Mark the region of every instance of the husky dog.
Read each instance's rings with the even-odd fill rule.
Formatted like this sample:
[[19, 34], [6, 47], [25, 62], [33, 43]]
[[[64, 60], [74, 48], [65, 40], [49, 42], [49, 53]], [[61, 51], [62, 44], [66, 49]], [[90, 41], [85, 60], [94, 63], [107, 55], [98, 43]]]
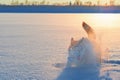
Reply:
[[84, 22], [83, 21], [82, 27], [83, 25], [83, 29], [87, 32], [88, 36], [88, 38], [84, 38], [84, 37], [81, 39], [77, 41], [73, 39], [75, 38], [71, 38], [71, 42], [70, 46], [68, 50], [69, 53], [68, 58], [67, 67], [74, 67], [87, 66], [89, 65], [94, 66], [98, 65], [100, 62], [100, 52], [99, 47], [96, 43], [96, 36], [94, 31], [89, 25]]

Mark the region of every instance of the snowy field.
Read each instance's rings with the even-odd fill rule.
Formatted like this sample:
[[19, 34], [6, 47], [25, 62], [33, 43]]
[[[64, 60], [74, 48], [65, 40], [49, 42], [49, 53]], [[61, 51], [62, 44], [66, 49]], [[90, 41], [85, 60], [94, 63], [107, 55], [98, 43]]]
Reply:
[[[68, 47], [70, 43], [70, 39], [72, 36], [76, 38], [77, 39], [81, 38], [81, 36], [86, 36], [86, 33], [82, 30], [81, 26], [81, 22], [85, 19], [88, 23], [90, 17], [86, 18], [83, 15], [78, 15], [78, 16], [82, 17], [78, 19], [73, 18], [73, 19], [72, 22], [70, 21], [72, 18], [70, 17], [71, 15], [68, 16], [64, 14], [12, 14], [0, 14], [0, 80], [120, 80], [120, 40], [119, 36], [120, 36], [119, 32], [120, 28], [102, 28], [98, 29], [93, 27], [99, 36], [100, 32], [101, 34], [102, 39], [101, 44], [104, 46], [108, 48], [109, 57], [106, 61], [102, 63], [100, 68], [96, 69], [90, 67], [90, 65], [88, 66], [89, 70], [87, 70], [83, 68], [65, 68], [66, 63], [67, 61], [68, 51]], [[73, 20], [79, 20], [78, 22]], [[76, 17], [74, 14], [73, 17]], [[81, 18], [84, 19], [82, 21]]]

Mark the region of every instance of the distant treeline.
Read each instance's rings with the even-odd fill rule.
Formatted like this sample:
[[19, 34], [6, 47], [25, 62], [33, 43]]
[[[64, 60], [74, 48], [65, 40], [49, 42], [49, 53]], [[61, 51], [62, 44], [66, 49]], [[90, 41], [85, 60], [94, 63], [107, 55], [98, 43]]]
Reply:
[[115, 1], [116, 0], [109, 0], [109, 2], [104, 2], [106, 3], [101, 4], [101, 0], [96, 0], [96, 3], [91, 2], [93, 1], [87, 0], [88, 1], [76, 0], [71, 1], [57, 2], [51, 3], [51, 1], [42, 0], [38, 1], [33, 0], [35, 1], [33, 1], [25, 0], [21, 2], [22, 1], [16, 0], [10, 0], [12, 1], [8, 4], [2, 3], [0, 3], [2, 5], [21, 5], [19, 6], [24, 5], [52, 5], [63, 6], [67, 6], [65, 5], [70, 6], [102, 6], [100, 5], [105, 6], [113, 6], [120, 5], [120, 4], [116, 4]]

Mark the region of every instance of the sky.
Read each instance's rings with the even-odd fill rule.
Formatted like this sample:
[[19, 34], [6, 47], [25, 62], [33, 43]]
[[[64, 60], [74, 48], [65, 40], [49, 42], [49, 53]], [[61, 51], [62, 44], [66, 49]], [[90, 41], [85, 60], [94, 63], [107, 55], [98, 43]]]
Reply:
[[[71, 1], [72, 2], [76, 0], [45, 0], [45, 1], [49, 1], [51, 3], [60, 2], [60, 3], [64, 2], [68, 2]], [[0, 0], [0, 3], [4, 3], [8, 4], [13, 0]], [[94, 2], [92, 3], [96, 4], [98, 0], [79, 0], [83, 2], [89, 1]], [[107, 2], [108, 4], [109, 0], [100, 0], [101, 2], [101, 4], [103, 4]], [[120, 0], [115, 0], [116, 5], [117, 4], [120, 4]], [[42, 1], [44, 0], [27, 0], [30, 1]], [[26, 0], [17, 0], [20, 2], [24, 2]]]

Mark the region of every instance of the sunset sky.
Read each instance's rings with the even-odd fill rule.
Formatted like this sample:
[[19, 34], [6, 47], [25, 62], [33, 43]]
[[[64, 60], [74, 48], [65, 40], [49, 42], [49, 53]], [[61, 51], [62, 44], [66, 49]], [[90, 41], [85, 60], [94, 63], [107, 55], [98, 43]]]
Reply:
[[[45, 0], [45, 1], [49, 1], [51, 3], [60, 2], [58, 3], [67, 2], [71, 1], [72, 2], [76, 0]], [[11, 4], [9, 3], [13, 0], [0, 0], [0, 4], [1, 3]], [[95, 4], [96, 4], [98, 0], [79, 0], [83, 2], [90, 1]], [[109, 5], [109, 0], [99, 0], [101, 1], [101, 5], [102, 4], [108, 3]], [[115, 0], [115, 4], [120, 4], [120, 0]], [[42, 1], [44, 0], [27, 0], [30, 1]], [[26, 0], [17, 0], [20, 2], [24, 2]]]

